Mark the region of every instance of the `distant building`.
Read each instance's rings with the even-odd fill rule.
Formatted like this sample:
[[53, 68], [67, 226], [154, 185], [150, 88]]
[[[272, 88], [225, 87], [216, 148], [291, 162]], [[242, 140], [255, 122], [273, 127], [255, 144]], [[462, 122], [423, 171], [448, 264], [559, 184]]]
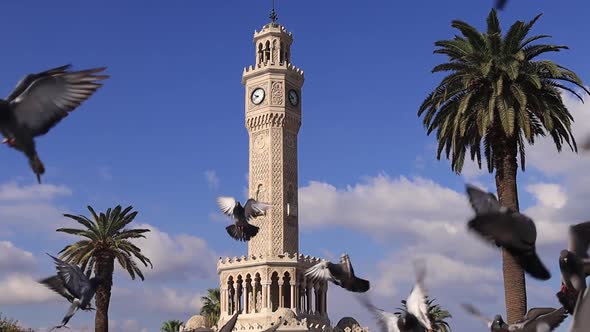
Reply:
[[244, 69], [241, 82], [245, 87], [245, 125], [249, 134], [249, 196], [274, 205], [267, 215], [253, 221], [260, 229], [258, 235], [248, 242], [248, 256], [221, 258], [216, 266], [220, 280], [221, 315], [217, 326], [223, 326], [236, 310], [242, 311], [234, 330], [256, 332], [268, 328], [282, 316], [287, 321], [278, 331], [368, 332], [368, 328], [361, 328], [357, 321], [350, 317], [344, 318], [333, 328], [328, 315], [327, 283], [310, 283], [303, 275], [307, 268], [317, 263], [321, 259], [300, 254], [299, 247], [298, 218], [298, 168], [297, 137], [301, 122], [302, 88], [304, 81], [304, 71], [291, 63], [291, 47], [294, 37], [285, 27], [277, 23], [273, 8], [270, 22], [254, 33], [255, 65]]

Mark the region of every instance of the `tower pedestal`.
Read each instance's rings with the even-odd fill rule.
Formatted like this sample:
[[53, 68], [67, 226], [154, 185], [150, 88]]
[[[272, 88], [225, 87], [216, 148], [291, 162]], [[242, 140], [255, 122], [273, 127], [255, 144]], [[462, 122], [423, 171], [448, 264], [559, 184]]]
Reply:
[[327, 314], [327, 283], [308, 283], [303, 275], [306, 269], [319, 262], [319, 258], [301, 255], [293, 255], [285, 254], [267, 257], [260, 256], [246, 256], [220, 259], [217, 265], [217, 269], [220, 276], [220, 292], [221, 312], [219, 326], [223, 326], [237, 310], [241, 312], [236, 325], [236, 330], [261, 331], [268, 328], [282, 317], [286, 319], [285, 325], [279, 331], [331, 331], [330, 321]]

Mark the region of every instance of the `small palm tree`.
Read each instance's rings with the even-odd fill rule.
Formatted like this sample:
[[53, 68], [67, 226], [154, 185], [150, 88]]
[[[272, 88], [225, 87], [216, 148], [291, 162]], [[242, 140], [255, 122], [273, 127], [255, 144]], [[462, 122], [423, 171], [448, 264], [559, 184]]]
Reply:
[[[590, 92], [574, 72], [552, 61], [538, 58], [550, 52], [558, 52], [568, 48], [562, 45], [540, 44], [534, 42], [551, 36], [529, 34], [539, 15], [529, 22], [517, 21], [503, 35], [495, 10], [491, 10], [487, 19], [487, 31], [481, 32], [464, 21], [454, 20], [451, 25], [462, 33], [449, 40], [436, 41], [434, 53], [445, 55], [448, 61], [433, 68], [432, 72], [447, 72], [448, 74], [425, 99], [418, 111], [429, 136], [435, 130], [438, 143], [437, 160], [444, 152], [451, 161], [451, 169], [459, 174], [466, 158], [476, 161], [481, 169], [483, 156], [490, 174], [495, 171], [496, 189], [501, 205], [519, 211], [517, 185], [518, 161], [523, 172], [525, 168], [525, 152], [527, 145], [531, 145], [541, 136], [550, 136], [559, 152], [565, 144], [577, 153], [577, 146], [571, 131], [572, 116], [563, 101], [561, 93], [566, 91], [583, 100], [581, 95]], [[523, 318], [527, 308], [525, 274], [517, 261], [507, 251], [503, 251], [503, 271], [507, 317], [508, 324]]]
[[57, 231], [80, 236], [85, 238], [60, 250], [61, 258], [67, 262], [80, 265], [86, 272], [93, 270], [95, 275], [100, 277], [105, 281], [98, 288], [96, 294], [95, 332], [108, 332], [108, 312], [110, 301], [115, 258], [121, 267], [127, 271], [133, 280], [138, 276], [144, 281], [144, 275], [135, 262], [132, 255], [146, 266], [153, 267], [150, 260], [141, 253], [141, 249], [131, 243], [130, 239], [146, 237], [142, 234], [151, 231], [147, 229], [129, 229], [125, 228], [137, 216], [137, 211], [130, 213], [132, 205], [123, 210], [120, 205], [113, 209], [109, 209], [104, 213], [97, 214], [91, 206], [87, 207], [92, 216], [92, 220], [82, 215], [76, 216], [64, 213], [64, 216], [74, 220], [84, 226], [84, 229], [64, 228], [57, 229]]
[[[432, 325], [433, 329], [426, 332], [452, 332], [450, 325], [445, 320], [448, 318], [453, 318], [449, 311], [442, 309], [439, 304], [433, 305], [435, 299], [430, 300], [426, 296], [426, 301], [428, 308], [427, 315]], [[401, 300], [402, 308], [396, 308], [399, 310], [407, 311], [407, 305], [406, 300]], [[398, 311], [398, 312], [393, 313], [398, 316], [402, 313]]]
[[204, 302], [199, 313], [207, 319], [208, 327], [213, 327], [218, 323], [221, 311], [220, 304], [220, 288], [212, 288], [207, 290], [207, 295], [200, 298]]
[[26, 329], [22, 327], [19, 325], [17, 320], [12, 319], [5, 317], [2, 316], [2, 313], [0, 313], [0, 331], [3, 332], [34, 332], [34, 330], [30, 329]]
[[169, 320], [164, 322], [161, 328], [161, 332], [178, 332], [180, 328], [183, 324], [181, 321], [177, 320]]

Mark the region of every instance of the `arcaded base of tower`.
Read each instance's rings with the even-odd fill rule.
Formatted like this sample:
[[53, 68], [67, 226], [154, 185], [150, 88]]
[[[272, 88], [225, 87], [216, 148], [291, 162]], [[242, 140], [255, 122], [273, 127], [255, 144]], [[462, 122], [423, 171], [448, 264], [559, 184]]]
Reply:
[[321, 260], [318, 258], [301, 255], [292, 255], [286, 254], [272, 257], [257, 256], [228, 258], [220, 259], [217, 266], [218, 273], [220, 277], [220, 299], [221, 313], [218, 327], [223, 326], [236, 311], [241, 311], [235, 330], [240, 331], [261, 331], [268, 328], [282, 317], [287, 320], [279, 331], [332, 331], [327, 312], [327, 294], [328, 286], [326, 282], [316, 283], [308, 282], [304, 276], [305, 270]]

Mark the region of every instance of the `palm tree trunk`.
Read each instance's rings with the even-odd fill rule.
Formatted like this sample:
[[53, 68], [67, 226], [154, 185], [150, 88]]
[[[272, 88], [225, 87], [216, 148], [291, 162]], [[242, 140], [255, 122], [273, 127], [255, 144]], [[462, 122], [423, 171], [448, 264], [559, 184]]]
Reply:
[[111, 292], [113, 271], [114, 271], [114, 256], [107, 252], [101, 252], [96, 255], [95, 275], [101, 277], [104, 282], [98, 288], [96, 294], [96, 304], [95, 327], [95, 332], [108, 332], [108, 311], [110, 303]]
[[[495, 178], [499, 202], [504, 206], [518, 211], [519, 207], [516, 178], [518, 169], [517, 156], [517, 143], [514, 137], [508, 138], [502, 135], [503, 142], [494, 146], [500, 151], [494, 151], [494, 154], [498, 157], [495, 163], [496, 171]], [[503, 249], [502, 252], [506, 310], [508, 324], [511, 324], [523, 318], [526, 312], [527, 306], [526, 288], [524, 272], [515, 259], [510, 253]]]

